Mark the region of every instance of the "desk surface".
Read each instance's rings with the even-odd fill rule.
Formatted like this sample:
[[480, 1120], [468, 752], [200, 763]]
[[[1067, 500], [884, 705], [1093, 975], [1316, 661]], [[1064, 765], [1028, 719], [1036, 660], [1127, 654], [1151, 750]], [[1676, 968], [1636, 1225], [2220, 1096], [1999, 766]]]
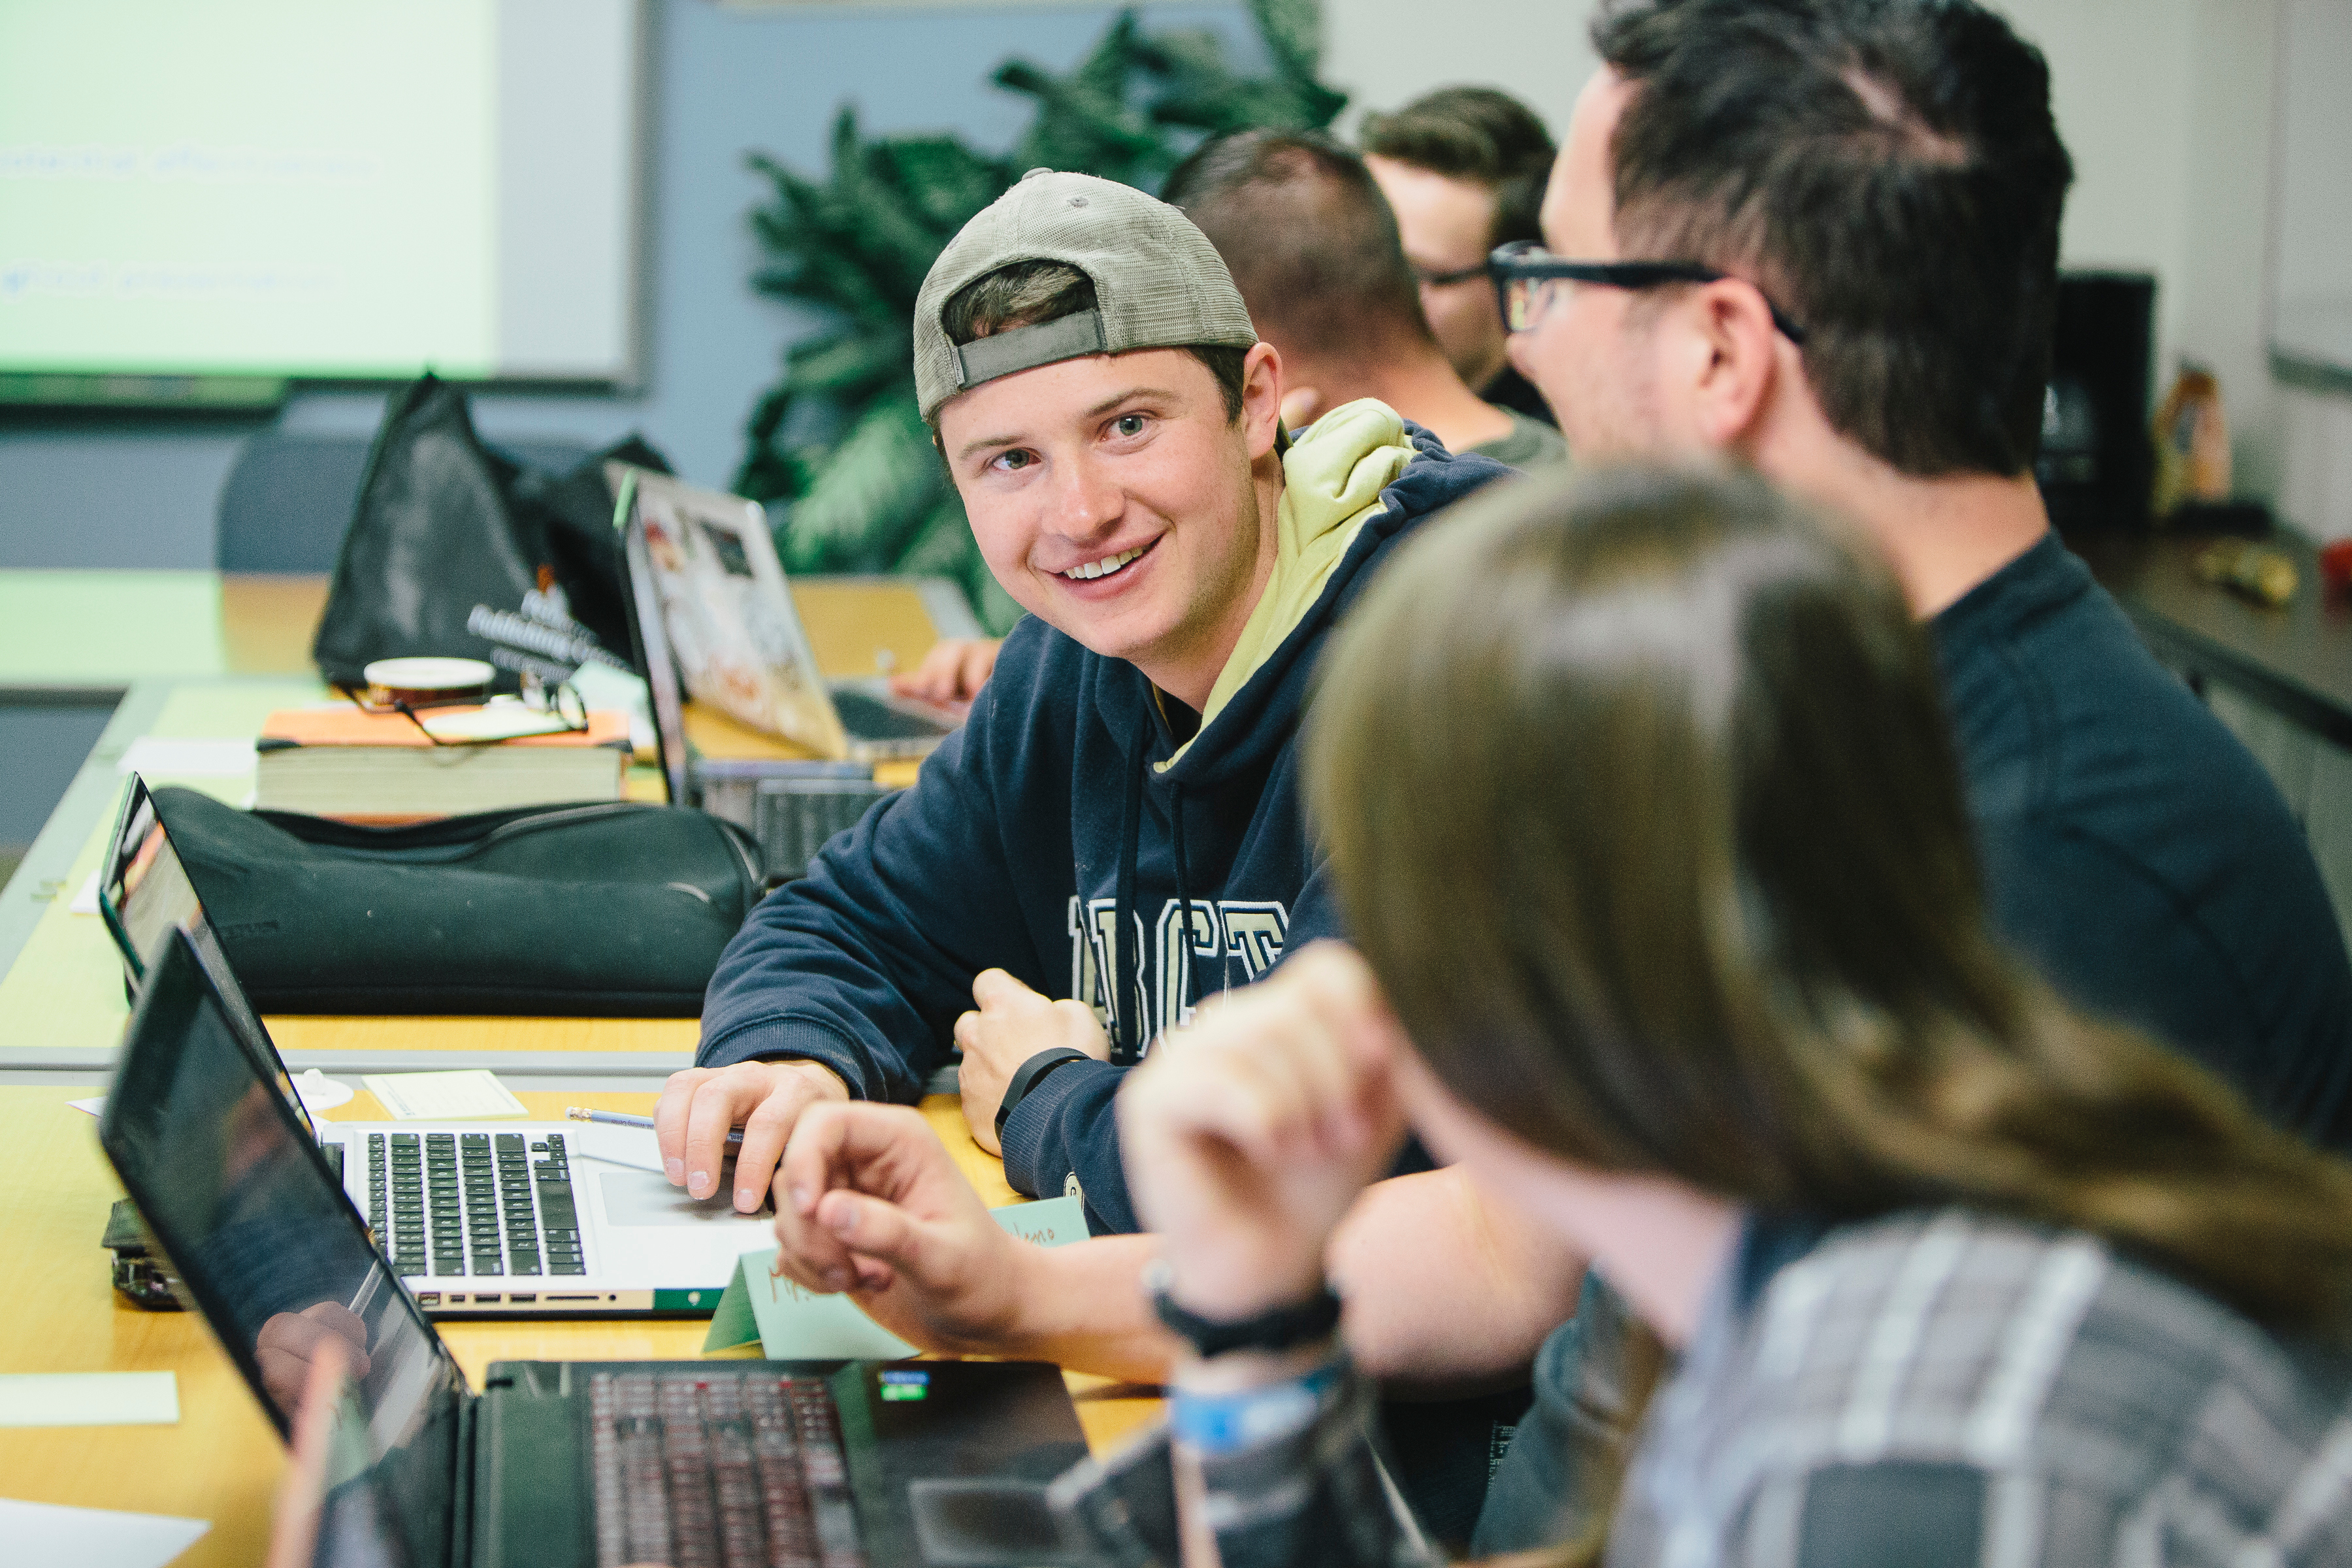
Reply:
[[[227, 574], [208, 571], [0, 571], [0, 691], [24, 696], [116, 692], [142, 678], [310, 674], [310, 648], [329, 593], [326, 576]], [[967, 607], [930, 587], [890, 578], [815, 576], [791, 583], [794, 603], [825, 676], [838, 679], [914, 667], [939, 637], [979, 635]]]
[[[96, 1243], [120, 1189], [95, 1142], [95, 1121], [63, 1103], [89, 1090], [0, 1087], [0, 1143], [10, 1170], [5, 1266], [0, 1269], [0, 1372], [171, 1371], [176, 1374], [182, 1415], [177, 1426], [0, 1430], [0, 1494], [32, 1500], [210, 1519], [215, 1528], [179, 1561], [186, 1568], [259, 1562], [283, 1456], [278, 1441], [234, 1366], [192, 1313], [147, 1313], [122, 1303], [109, 1288], [106, 1256]], [[519, 1360], [695, 1359], [708, 1326], [701, 1321], [573, 1322], [539, 1321], [443, 1323], [442, 1335], [477, 1388], [491, 1362]], [[1072, 1373], [1068, 1379], [1090, 1442], [1099, 1451], [1155, 1415], [1160, 1403], [1146, 1391]], [[996, 1163], [971, 1142], [952, 1099], [939, 1097], [923, 1110], [988, 1203], [1015, 1201]], [[558, 1117], [566, 1103], [645, 1110], [650, 1096], [524, 1093], [535, 1117]], [[372, 1096], [362, 1094], [332, 1119], [364, 1120], [382, 1116]]]
[[2070, 532], [2065, 542], [2116, 599], [2159, 656], [2196, 675], [2219, 679], [2339, 745], [2352, 746], [2352, 599], [2328, 592], [2318, 573], [2316, 548], [2292, 530], [2279, 529], [2257, 542], [2285, 554], [2295, 564], [2299, 583], [2292, 602], [2276, 609], [2260, 605], [2197, 577], [2193, 562], [2216, 535], [2162, 531]]

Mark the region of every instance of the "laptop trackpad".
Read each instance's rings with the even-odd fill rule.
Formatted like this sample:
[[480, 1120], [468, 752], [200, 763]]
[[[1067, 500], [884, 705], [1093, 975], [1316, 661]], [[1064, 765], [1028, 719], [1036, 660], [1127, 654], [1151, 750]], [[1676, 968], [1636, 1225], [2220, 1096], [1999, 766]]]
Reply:
[[921, 1556], [933, 1568], [1021, 1568], [1071, 1560], [1058, 1522], [1047, 1503], [1045, 1489], [1037, 1483], [988, 1479], [916, 1479], [908, 1485]]
[[[636, 1170], [605, 1170], [596, 1172], [605, 1224], [616, 1226], [662, 1226], [746, 1221], [758, 1217], [737, 1213], [725, 1188], [708, 1200], [695, 1200], [682, 1188], [673, 1186], [661, 1175]], [[761, 1215], [772, 1214], [772, 1206], [762, 1206]]]

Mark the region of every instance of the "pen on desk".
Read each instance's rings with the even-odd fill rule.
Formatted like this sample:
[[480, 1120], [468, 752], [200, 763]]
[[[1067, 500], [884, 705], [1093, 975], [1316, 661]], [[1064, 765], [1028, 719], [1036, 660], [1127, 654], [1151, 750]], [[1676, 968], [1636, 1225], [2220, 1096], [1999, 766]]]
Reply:
[[[567, 1119], [652, 1130], [655, 1124], [651, 1118], [626, 1113], [618, 1113], [570, 1106], [565, 1112]], [[730, 1145], [740, 1145], [744, 1138], [740, 1129], [733, 1129], [728, 1133], [727, 1142]]]

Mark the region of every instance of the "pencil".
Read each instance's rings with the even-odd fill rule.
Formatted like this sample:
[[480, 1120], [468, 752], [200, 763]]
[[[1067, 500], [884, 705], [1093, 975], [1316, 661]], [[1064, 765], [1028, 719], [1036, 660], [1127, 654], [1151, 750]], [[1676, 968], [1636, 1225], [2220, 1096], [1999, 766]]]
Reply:
[[[652, 1130], [655, 1124], [651, 1118], [627, 1113], [619, 1113], [576, 1107], [566, 1108], [565, 1115], [567, 1119]], [[740, 1145], [744, 1138], [740, 1129], [730, 1130], [726, 1142], [730, 1145]]]

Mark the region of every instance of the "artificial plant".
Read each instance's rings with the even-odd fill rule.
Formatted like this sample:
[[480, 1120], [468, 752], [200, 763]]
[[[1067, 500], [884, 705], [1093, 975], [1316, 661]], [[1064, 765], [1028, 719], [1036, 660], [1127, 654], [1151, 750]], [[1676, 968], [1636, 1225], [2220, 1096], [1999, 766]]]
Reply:
[[988, 156], [953, 136], [863, 137], [853, 107], [844, 106], [834, 127], [828, 178], [812, 181], [761, 153], [749, 160], [774, 188], [751, 220], [768, 258], [753, 279], [760, 292], [815, 310], [824, 325], [787, 350], [783, 376], [755, 405], [734, 488], [770, 504], [787, 571], [930, 573], [958, 581], [990, 629], [1002, 632], [1020, 613], [982, 564], [956, 495], [919, 412], [912, 369], [911, 324], [918, 290], [934, 259], [957, 231], [1032, 166], [1085, 172], [1151, 190], [1202, 136], [1253, 126], [1323, 129], [1346, 100], [1318, 80], [1318, 0], [1245, 0], [1273, 66], [1266, 76], [1235, 74], [1213, 33], [1145, 31], [1133, 11], [1121, 13], [1082, 63], [1062, 77], [1016, 57], [996, 68], [993, 81], [1036, 102], [1033, 123], [1007, 156]]

